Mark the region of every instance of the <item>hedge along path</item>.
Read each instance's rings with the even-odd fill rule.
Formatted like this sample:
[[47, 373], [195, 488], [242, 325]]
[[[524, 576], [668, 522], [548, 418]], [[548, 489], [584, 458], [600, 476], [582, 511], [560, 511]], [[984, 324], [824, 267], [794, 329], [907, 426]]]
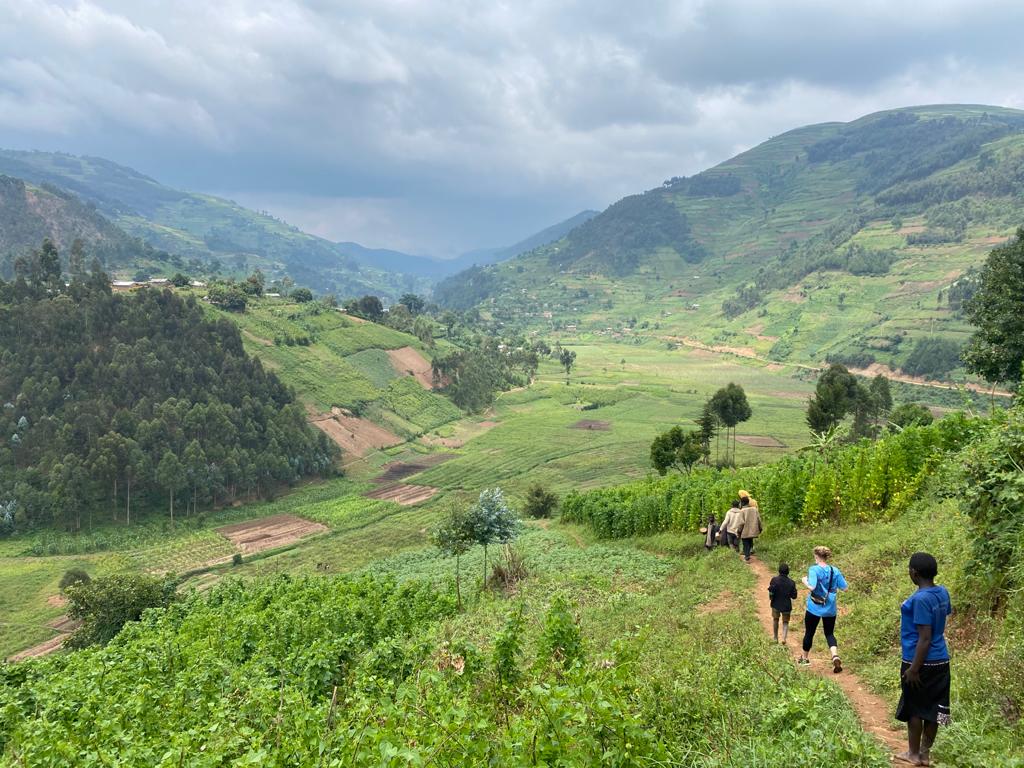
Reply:
[[[845, 666], [842, 673], [834, 675], [828, 650], [824, 645], [824, 639], [819, 630], [815, 639], [816, 648], [812, 648], [810, 670], [830, 680], [838, 685], [851, 703], [864, 730], [869, 733], [896, 755], [907, 750], [904, 731], [893, 729], [889, 705], [880, 697], [870, 692], [862, 681]], [[769, 636], [773, 635], [772, 618], [767, 589], [774, 574], [759, 558], [752, 557], [749, 563], [756, 576], [755, 600], [757, 613], [762, 625]], [[799, 612], [794, 609], [787, 648], [794, 661], [799, 657], [803, 632], [803, 622], [795, 620]], [[837, 628], [837, 633], [841, 633], [841, 623]]]

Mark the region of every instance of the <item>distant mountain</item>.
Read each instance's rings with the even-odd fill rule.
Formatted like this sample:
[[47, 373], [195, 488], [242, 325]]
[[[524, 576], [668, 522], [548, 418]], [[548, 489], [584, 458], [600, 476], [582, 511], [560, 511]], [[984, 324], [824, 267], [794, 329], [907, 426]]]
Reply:
[[16, 177], [38, 186], [46, 185], [75, 194], [129, 234], [156, 248], [198, 263], [220, 265], [225, 272], [244, 273], [258, 267], [272, 277], [285, 275], [319, 292], [333, 292], [342, 297], [373, 293], [392, 300], [405, 291], [424, 291], [430, 284], [422, 278], [360, 264], [335, 243], [306, 233], [267, 214], [254, 212], [224, 198], [175, 190], [133, 170], [101, 158], [72, 156], [58, 153], [0, 150], [0, 173]]
[[458, 271], [475, 265], [482, 266], [502, 262], [559, 240], [566, 236], [569, 232], [598, 215], [599, 211], [585, 210], [570, 218], [546, 228], [510, 246], [475, 250], [464, 254], [446, 263], [453, 268], [446, 274], [453, 274]]
[[359, 264], [367, 267], [429, 279], [435, 279], [447, 273], [443, 269], [444, 261], [428, 256], [413, 255], [393, 250], [368, 248], [354, 242], [340, 242], [335, 244], [339, 251]]
[[452, 259], [444, 259], [428, 256], [418, 256], [385, 249], [370, 249], [353, 242], [343, 242], [336, 244], [340, 250], [365, 266], [400, 272], [436, 280], [456, 273], [474, 265], [486, 265], [500, 262], [561, 239], [571, 230], [598, 215], [597, 211], [586, 210], [530, 236], [510, 246], [474, 250]]
[[80, 242], [84, 258], [89, 262], [96, 257], [107, 270], [144, 268], [148, 265], [169, 263], [170, 256], [127, 234], [100, 214], [93, 206], [84, 203], [67, 191], [48, 185], [34, 185], [17, 178], [0, 174], [0, 277], [10, 278], [13, 274], [15, 260], [40, 246], [45, 237], [54, 242], [66, 264], [76, 240]]
[[937, 105], [879, 112], [848, 123], [827, 123], [794, 129], [690, 178], [673, 177], [658, 188], [622, 199], [556, 242], [502, 264], [467, 270], [436, 285], [435, 298], [456, 308], [485, 303], [494, 322], [519, 325], [573, 326], [596, 333], [654, 333], [672, 339], [689, 338], [778, 360], [821, 362], [828, 359], [900, 365], [919, 341], [939, 335], [956, 345], [970, 332], [960, 313], [960, 299], [969, 289], [969, 269], [1024, 222], [1024, 111], [973, 105]]

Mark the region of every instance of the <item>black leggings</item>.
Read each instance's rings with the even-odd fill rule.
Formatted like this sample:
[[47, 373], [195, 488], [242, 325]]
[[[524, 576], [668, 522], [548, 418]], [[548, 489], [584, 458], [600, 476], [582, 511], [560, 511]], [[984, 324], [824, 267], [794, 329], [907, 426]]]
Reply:
[[805, 627], [805, 632], [802, 647], [805, 654], [811, 650], [813, 638], [815, 634], [820, 620], [822, 624], [826, 640], [829, 647], [837, 647], [837, 642], [834, 633], [836, 616], [820, 617], [806, 610], [804, 619]]

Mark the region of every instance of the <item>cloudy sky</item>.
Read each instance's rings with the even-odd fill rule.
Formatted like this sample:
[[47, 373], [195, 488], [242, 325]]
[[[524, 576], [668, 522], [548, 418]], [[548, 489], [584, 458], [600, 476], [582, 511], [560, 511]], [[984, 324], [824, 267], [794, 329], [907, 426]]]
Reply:
[[649, 188], [674, 175], [689, 175], [790, 128], [813, 122], [848, 120], [879, 109], [923, 103], [965, 102], [1024, 107], [1024, 46], [1020, 44], [1024, 2], [971, 0], [829, 2], [773, 0], [590, 0], [489, 2], [485, 0], [86, 0], [82, 1], [0, 0], [0, 146], [94, 154], [125, 163], [176, 187], [221, 193], [253, 207], [265, 208], [318, 235], [443, 256], [474, 247], [506, 244], [587, 207], [602, 208], [623, 195]]

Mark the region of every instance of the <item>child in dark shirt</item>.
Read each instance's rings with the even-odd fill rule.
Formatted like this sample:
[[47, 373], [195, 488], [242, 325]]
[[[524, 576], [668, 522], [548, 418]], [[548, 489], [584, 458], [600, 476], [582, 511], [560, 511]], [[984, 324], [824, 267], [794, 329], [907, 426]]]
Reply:
[[768, 588], [773, 620], [773, 632], [775, 641], [779, 643], [779, 620], [782, 619], [782, 645], [787, 644], [788, 632], [792, 607], [792, 600], [797, 598], [797, 590], [795, 582], [789, 576], [789, 566], [785, 563], [780, 563], [778, 570], [778, 575], [772, 578]]

